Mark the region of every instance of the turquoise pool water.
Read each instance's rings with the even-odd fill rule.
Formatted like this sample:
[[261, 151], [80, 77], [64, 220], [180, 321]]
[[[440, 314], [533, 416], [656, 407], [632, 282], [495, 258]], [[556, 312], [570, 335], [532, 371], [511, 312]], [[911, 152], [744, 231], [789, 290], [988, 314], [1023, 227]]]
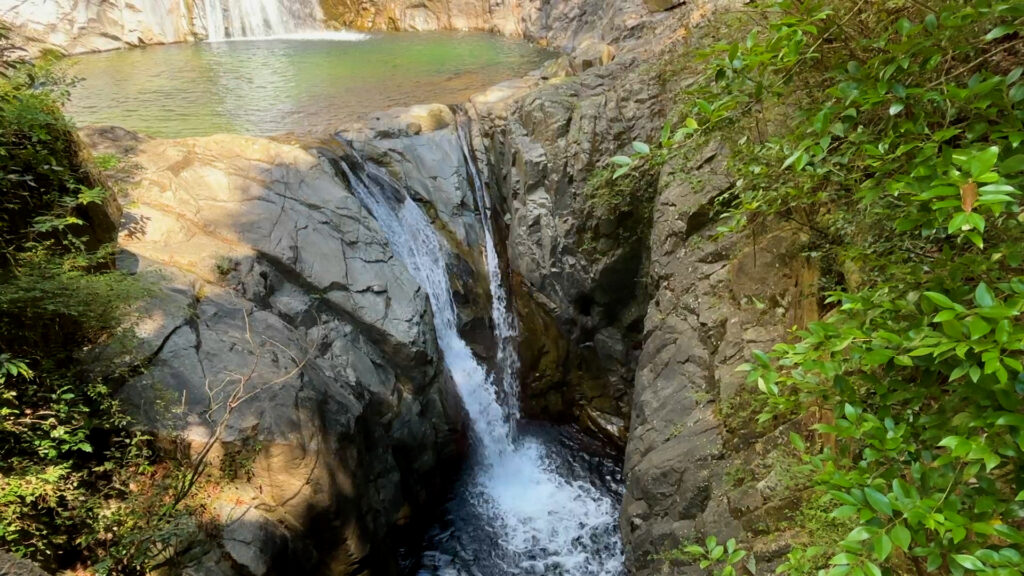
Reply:
[[423, 103], [457, 103], [501, 81], [523, 76], [551, 57], [551, 53], [526, 43], [478, 33], [410, 33], [402, 34], [376, 34], [357, 41], [360, 35], [342, 36], [350, 39], [271, 39], [157, 46], [81, 56], [71, 59], [71, 73], [81, 79], [72, 91], [68, 111], [78, 124], [114, 124], [157, 137], [201, 136], [224, 132], [263, 135], [285, 133], [322, 134], [362, 118], [371, 112]]

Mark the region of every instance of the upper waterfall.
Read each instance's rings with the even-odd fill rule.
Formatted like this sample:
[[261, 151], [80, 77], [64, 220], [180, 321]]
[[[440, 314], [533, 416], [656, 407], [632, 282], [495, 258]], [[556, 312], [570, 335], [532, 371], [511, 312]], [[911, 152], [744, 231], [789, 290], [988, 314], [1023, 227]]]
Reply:
[[324, 16], [318, 0], [195, 0], [197, 9], [195, 13], [197, 18], [201, 17], [205, 18], [203, 25], [208, 40], [215, 41], [236, 38], [263, 38], [323, 31]]
[[112, 50], [129, 45], [167, 44], [200, 40], [220, 41], [234, 39], [275, 38], [281, 37], [307, 39], [356, 40], [365, 39], [366, 35], [345, 31], [328, 31], [325, 26], [325, 19], [319, 0], [89, 0], [0, 0], [0, 19], [39, 46], [56, 46], [71, 54]]

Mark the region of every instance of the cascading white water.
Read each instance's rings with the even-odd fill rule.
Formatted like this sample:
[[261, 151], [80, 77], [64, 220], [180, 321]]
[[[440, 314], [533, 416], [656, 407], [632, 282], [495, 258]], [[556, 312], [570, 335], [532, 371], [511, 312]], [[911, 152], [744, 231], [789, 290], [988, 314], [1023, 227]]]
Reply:
[[501, 271], [501, 266], [494, 239], [490, 198], [485, 184], [480, 173], [472, 143], [472, 137], [468, 115], [462, 107], [455, 107], [457, 131], [471, 186], [474, 192], [484, 231], [486, 263], [491, 290], [491, 312], [497, 347], [497, 365], [500, 371], [500, 383], [508, 422], [513, 429], [520, 416], [519, 407], [518, 388], [519, 357], [515, 348], [518, 331], [515, 317], [510, 306]]
[[[487, 573], [491, 576], [503, 574], [563, 574], [569, 576], [619, 576], [624, 572], [614, 501], [588, 483], [563, 478], [549, 449], [538, 440], [512, 436], [512, 423], [498, 401], [493, 382], [457, 331], [456, 312], [446, 268], [446, 248], [420, 208], [383, 170], [371, 164], [347, 165], [341, 165], [353, 190], [381, 226], [394, 251], [428, 295], [434, 312], [435, 330], [444, 359], [470, 417], [477, 464], [469, 483], [470, 500], [502, 551], [503, 572]], [[491, 285], [496, 292], [501, 285]]]
[[324, 15], [318, 0], [194, 0], [203, 7], [195, 12], [203, 16], [208, 41], [221, 41], [229, 39], [280, 38], [309, 39], [355, 40], [367, 38], [364, 34], [342, 31], [326, 31], [323, 25]]

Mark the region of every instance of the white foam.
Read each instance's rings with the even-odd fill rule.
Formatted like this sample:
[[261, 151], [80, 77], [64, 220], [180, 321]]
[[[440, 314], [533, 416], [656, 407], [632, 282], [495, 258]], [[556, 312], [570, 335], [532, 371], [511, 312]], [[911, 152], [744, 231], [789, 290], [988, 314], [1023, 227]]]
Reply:
[[301, 41], [332, 41], [355, 42], [371, 39], [372, 35], [358, 32], [341, 30], [343, 31], [336, 31], [300, 32], [267, 36], [251, 37], [225, 38], [214, 40], [209, 40], [209, 42], [237, 42], [278, 40]]
[[249, 39], [272, 40], [305, 40], [358, 41], [368, 39], [369, 35], [348, 31], [329, 31], [324, 28], [324, 16], [319, 0], [198, 0], [196, 12], [197, 27], [205, 31], [207, 40], [216, 41]]

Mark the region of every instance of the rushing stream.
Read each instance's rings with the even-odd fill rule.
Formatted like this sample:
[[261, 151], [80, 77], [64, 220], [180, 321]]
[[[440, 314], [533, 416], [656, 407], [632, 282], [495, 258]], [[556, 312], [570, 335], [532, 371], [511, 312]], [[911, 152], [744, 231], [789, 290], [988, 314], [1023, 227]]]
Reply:
[[452, 551], [432, 550], [422, 565], [421, 574], [497, 576], [519, 574], [590, 576], [617, 576], [624, 571], [618, 531], [614, 473], [588, 474], [595, 461], [587, 460], [571, 441], [546, 428], [518, 430], [516, 387], [515, 325], [507, 304], [483, 185], [472, 160], [472, 148], [463, 130], [463, 148], [483, 219], [488, 266], [494, 305], [492, 309], [500, 350], [498, 375], [490, 374], [474, 356], [457, 330], [457, 314], [446, 269], [446, 247], [421, 209], [397, 182], [378, 166], [350, 159], [341, 166], [353, 190], [382, 227], [394, 251], [430, 297], [437, 336], [444, 358], [469, 415], [474, 449], [470, 465], [448, 510], [447, 531], [433, 536], [434, 543], [452, 542]]

